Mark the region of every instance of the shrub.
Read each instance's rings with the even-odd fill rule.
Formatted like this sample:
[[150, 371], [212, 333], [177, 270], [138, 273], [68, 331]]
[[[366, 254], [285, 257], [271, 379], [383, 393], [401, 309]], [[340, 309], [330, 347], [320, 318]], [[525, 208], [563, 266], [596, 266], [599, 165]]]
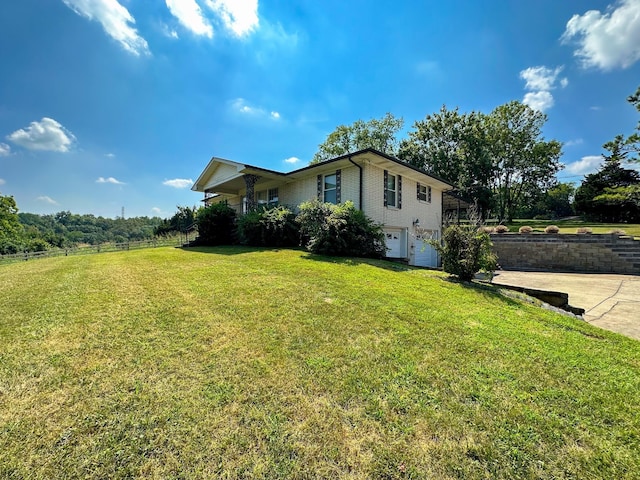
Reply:
[[197, 220], [199, 235], [198, 243], [205, 245], [222, 245], [233, 244], [235, 237], [235, 228], [236, 212], [225, 202], [219, 202], [211, 205], [200, 210], [197, 215]]
[[471, 281], [476, 273], [480, 271], [493, 272], [497, 265], [497, 259], [491, 248], [492, 244], [489, 235], [485, 232], [478, 231], [475, 226], [451, 225], [445, 229], [443, 236], [444, 246], [435, 240], [429, 242], [440, 254], [442, 258], [443, 270], [456, 276], [463, 281]]
[[579, 227], [576, 231], [577, 234], [590, 234], [592, 233], [592, 229], [587, 227]]
[[278, 247], [286, 247], [297, 246], [299, 242], [299, 227], [295, 220], [296, 216], [291, 210], [283, 206], [268, 208], [264, 208], [244, 215], [239, 218], [237, 224], [237, 232], [240, 243], [247, 245], [257, 246]]
[[509, 228], [505, 225], [500, 224], [495, 227], [494, 230], [495, 233], [501, 234], [509, 232]]
[[524, 234], [532, 233], [533, 232], [533, 228], [529, 226], [521, 226], [519, 229], [519, 233]]
[[555, 225], [549, 225], [544, 229], [545, 233], [550, 234], [554, 234], [559, 233], [560, 229]]
[[313, 253], [329, 255], [379, 258], [386, 255], [386, 246], [382, 226], [374, 222], [361, 211], [355, 208], [353, 203], [349, 201], [338, 205], [313, 200], [300, 205], [300, 212], [296, 219], [300, 225], [300, 231], [305, 247]]

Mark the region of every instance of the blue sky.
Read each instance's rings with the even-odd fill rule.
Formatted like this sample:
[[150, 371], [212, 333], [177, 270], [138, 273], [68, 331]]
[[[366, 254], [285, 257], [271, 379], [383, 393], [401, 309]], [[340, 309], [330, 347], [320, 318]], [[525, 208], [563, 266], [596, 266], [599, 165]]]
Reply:
[[602, 144], [620, 133], [630, 134], [638, 122], [637, 113], [625, 100], [640, 84], [640, 0], [609, 1], [507, 0], [462, 1], [226, 0], [24, 0], [0, 2], [0, 193], [14, 195], [21, 212], [51, 213], [63, 210], [115, 217], [124, 205], [126, 216], [171, 216], [177, 205], [197, 205], [202, 197], [188, 189], [213, 155], [285, 172], [306, 165], [328, 133], [338, 126], [391, 113], [405, 119], [405, 130], [442, 106], [487, 112], [511, 100], [521, 100], [549, 115], [544, 137], [564, 142], [562, 181], [577, 181], [598, 168]]

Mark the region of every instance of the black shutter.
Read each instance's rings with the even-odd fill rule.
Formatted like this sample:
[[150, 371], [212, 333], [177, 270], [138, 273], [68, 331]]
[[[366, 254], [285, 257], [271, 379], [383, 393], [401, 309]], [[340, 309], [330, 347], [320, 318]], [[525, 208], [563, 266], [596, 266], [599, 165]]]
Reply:
[[397, 175], [397, 205], [398, 209], [402, 209], [402, 179], [401, 175]]
[[342, 203], [341, 202], [341, 171], [339, 168], [336, 172], [336, 204]]
[[323, 200], [323, 183], [322, 185], [323, 179], [323, 177], [321, 174], [317, 175], [317, 197], [318, 201], [322, 202]]
[[384, 207], [387, 207], [387, 195], [388, 175], [388, 171], [386, 170], [384, 170], [384, 187], [383, 185], [384, 191]]
[[417, 200], [420, 200], [420, 188], [421, 186], [419, 182], [417, 182]]

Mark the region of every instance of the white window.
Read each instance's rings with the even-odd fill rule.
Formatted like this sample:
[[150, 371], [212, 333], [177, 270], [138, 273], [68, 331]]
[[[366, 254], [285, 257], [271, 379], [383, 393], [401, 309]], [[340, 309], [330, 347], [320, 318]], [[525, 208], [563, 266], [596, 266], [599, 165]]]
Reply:
[[429, 186], [418, 183], [418, 190], [417, 197], [419, 201], [427, 202], [431, 203], [431, 187]]
[[336, 189], [337, 185], [336, 174], [324, 175], [323, 190], [323, 201], [326, 203], [330, 203], [337, 204], [337, 194]]
[[395, 175], [387, 174], [387, 181], [385, 186], [386, 204], [389, 207], [396, 207], [397, 203], [396, 201], [397, 197], [397, 184]]
[[272, 188], [270, 189], [256, 192], [256, 203], [259, 205], [265, 205], [269, 206], [277, 204], [279, 200], [278, 188]]
[[278, 188], [272, 188], [268, 190], [268, 204], [277, 204], [279, 200], [278, 195]]

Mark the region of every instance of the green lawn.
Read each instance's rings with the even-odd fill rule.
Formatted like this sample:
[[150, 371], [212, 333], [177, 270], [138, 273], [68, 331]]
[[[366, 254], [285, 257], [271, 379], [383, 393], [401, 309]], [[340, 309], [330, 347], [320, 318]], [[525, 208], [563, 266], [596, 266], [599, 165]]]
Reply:
[[412, 269], [385, 262], [330, 259], [294, 250], [260, 250], [230, 247], [186, 250], [166, 248], [38, 260], [0, 267], [0, 478], [62, 479], [67, 478], [421, 478], [430, 479], [519, 478], [632, 479], [640, 473], [640, 343], [573, 319], [501, 296], [498, 292], [454, 283], [438, 272]]
[[628, 235], [636, 237], [640, 237], [640, 224], [616, 224], [598, 223], [590, 222], [578, 219], [572, 220], [543, 220], [517, 219], [509, 223], [510, 230], [516, 233], [521, 226], [531, 226], [535, 231], [544, 232], [545, 227], [549, 225], [557, 225], [560, 229], [560, 233], [575, 233], [578, 228], [584, 227], [591, 228], [593, 233], [609, 233], [613, 230], [622, 230]]

